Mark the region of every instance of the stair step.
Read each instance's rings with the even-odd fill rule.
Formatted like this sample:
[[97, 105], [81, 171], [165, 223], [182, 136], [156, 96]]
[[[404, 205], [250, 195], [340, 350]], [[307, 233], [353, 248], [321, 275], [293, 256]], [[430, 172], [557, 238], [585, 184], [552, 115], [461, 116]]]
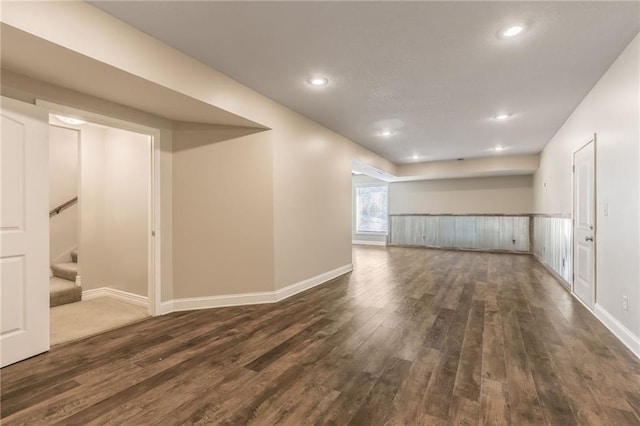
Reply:
[[80, 286], [76, 286], [75, 283], [68, 280], [57, 277], [50, 277], [50, 307], [52, 307], [81, 301], [82, 294], [82, 290]]
[[78, 255], [78, 251], [77, 249], [73, 249], [70, 253], [72, 260], [72, 262], [77, 263]]
[[75, 283], [76, 276], [78, 275], [78, 264], [72, 262], [70, 263], [57, 263], [51, 266], [52, 271], [54, 276], [57, 277], [74, 282]]

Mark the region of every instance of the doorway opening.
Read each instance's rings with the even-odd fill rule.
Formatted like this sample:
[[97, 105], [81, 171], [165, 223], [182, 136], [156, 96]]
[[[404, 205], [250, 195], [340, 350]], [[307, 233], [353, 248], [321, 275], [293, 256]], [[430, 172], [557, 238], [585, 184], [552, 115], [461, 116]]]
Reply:
[[114, 329], [156, 314], [160, 295], [159, 279], [155, 266], [157, 238], [154, 224], [158, 222], [158, 213], [154, 201], [155, 174], [154, 147], [160, 135], [155, 130], [47, 103], [50, 113], [49, 124], [50, 171], [50, 331], [51, 345], [63, 343]]

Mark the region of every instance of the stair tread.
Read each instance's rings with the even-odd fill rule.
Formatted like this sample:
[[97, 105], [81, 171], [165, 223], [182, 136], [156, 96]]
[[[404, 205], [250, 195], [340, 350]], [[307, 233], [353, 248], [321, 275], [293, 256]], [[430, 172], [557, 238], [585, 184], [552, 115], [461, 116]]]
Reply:
[[74, 262], [69, 262], [67, 263], [57, 263], [52, 265], [52, 268], [55, 268], [61, 270], [76, 271], [77, 273], [78, 268], [78, 264]]
[[54, 276], [50, 278], [50, 293], [55, 293], [67, 291], [76, 288], [75, 282]]
[[81, 301], [82, 295], [82, 290], [80, 286], [76, 286], [74, 282], [54, 276], [55, 277], [50, 277], [50, 307], [53, 307]]
[[51, 268], [54, 276], [62, 278], [67, 280], [74, 281], [78, 274], [78, 264], [73, 262], [69, 263], [57, 263], [52, 265]]

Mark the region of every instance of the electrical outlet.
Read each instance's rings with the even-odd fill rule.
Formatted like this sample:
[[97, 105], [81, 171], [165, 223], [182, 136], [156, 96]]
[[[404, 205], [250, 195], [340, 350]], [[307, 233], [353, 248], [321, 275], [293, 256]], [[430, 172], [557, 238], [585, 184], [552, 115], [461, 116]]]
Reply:
[[516, 239], [512, 239], [512, 244], [516, 244]]
[[623, 301], [622, 306], [623, 304], [623, 309], [624, 311], [628, 311], [628, 298], [627, 296], [623, 296]]

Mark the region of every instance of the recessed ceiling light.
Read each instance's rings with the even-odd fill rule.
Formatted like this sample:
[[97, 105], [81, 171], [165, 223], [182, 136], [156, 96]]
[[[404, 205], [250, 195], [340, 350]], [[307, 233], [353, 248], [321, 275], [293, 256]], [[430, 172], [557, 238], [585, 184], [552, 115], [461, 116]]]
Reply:
[[67, 124], [72, 125], [82, 125], [86, 123], [86, 121], [79, 119], [76, 118], [59, 115], [55, 115], [56, 118], [60, 121]]
[[504, 146], [497, 146], [493, 149], [498, 152], [506, 150], [506, 147]]
[[324, 77], [313, 77], [308, 80], [309, 84], [313, 85], [314, 86], [324, 86], [328, 84], [328, 79]]
[[385, 130], [380, 131], [380, 135], [385, 137], [389, 137], [389, 136], [393, 135], [393, 131], [387, 129]]
[[497, 120], [505, 120], [509, 118], [513, 114], [497, 114], [499, 115], [495, 115], [493, 118]]
[[504, 29], [499, 33], [500, 37], [503, 38], [507, 39], [512, 38], [520, 34], [524, 31], [525, 27], [521, 24], [517, 24]]
[[417, 160], [421, 158], [421, 156], [417, 154], [414, 154], [412, 157], [413, 160]]

